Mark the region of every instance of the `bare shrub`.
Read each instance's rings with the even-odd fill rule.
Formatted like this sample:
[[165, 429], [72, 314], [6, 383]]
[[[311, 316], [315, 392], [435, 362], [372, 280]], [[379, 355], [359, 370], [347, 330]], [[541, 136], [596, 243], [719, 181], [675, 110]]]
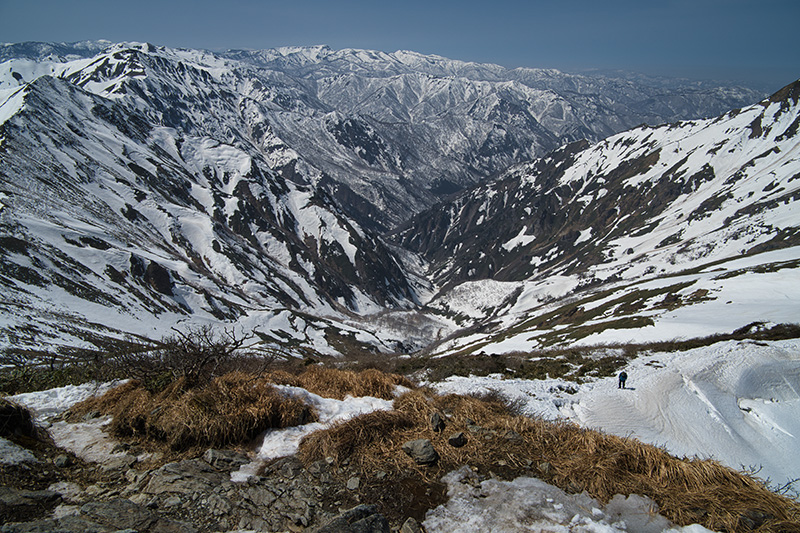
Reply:
[[0, 351], [0, 392], [12, 395], [22, 393], [84, 383], [88, 381], [97, 381], [111, 379], [113, 375], [113, 369], [106, 364], [106, 347], [102, 349], [89, 349], [61, 348], [57, 350], [23, 350], [7, 349]]
[[256, 351], [251, 344], [248, 348], [247, 343], [253, 341], [254, 335], [237, 336], [234, 332], [227, 330], [219, 332], [208, 326], [201, 326], [184, 332], [176, 331], [153, 346], [114, 354], [110, 359], [125, 376], [138, 380], [150, 390], [155, 392], [178, 379], [183, 379], [187, 388], [203, 385], [228, 372], [245, 369], [257, 373], [265, 371], [274, 359], [274, 353]]

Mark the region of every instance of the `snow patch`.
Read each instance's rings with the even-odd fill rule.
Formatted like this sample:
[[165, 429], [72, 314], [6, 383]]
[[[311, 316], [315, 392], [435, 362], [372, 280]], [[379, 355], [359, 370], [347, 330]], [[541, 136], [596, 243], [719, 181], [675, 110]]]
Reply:
[[233, 482], [243, 482], [255, 474], [264, 463], [271, 459], [296, 454], [302, 438], [316, 431], [328, 428], [334, 424], [344, 422], [360, 415], [380, 410], [389, 410], [393, 408], [392, 401], [371, 397], [347, 397], [343, 400], [325, 398], [298, 387], [276, 385], [284, 394], [301, 399], [315, 409], [319, 418], [318, 422], [288, 428], [268, 430], [263, 436], [254, 461], [241, 467], [239, 471], [232, 473], [231, 478]]
[[546, 531], [556, 533], [608, 533], [634, 531], [641, 533], [702, 533], [710, 531], [700, 526], [675, 527], [665, 518], [657, 514], [657, 505], [645, 497], [634, 495], [627, 497], [617, 495], [606, 506], [584, 494], [571, 495], [536, 478], [521, 477], [511, 481], [492, 479], [477, 483], [475, 474], [466, 466], [442, 478], [448, 487], [448, 502], [428, 512], [423, 523], [426, 531], [440, 533], [454, 533], [466, 531], [491, 531], [497, 533], [516, 533], [522, 531]]

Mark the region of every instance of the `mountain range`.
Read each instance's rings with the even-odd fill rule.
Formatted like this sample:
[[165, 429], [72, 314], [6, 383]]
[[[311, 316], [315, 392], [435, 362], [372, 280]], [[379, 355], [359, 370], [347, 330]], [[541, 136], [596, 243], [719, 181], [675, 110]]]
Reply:
[[[664, 312], [712, 305], [724, 291], [700, 285], [779, 273], [788, 298], [780, 312], [757, 315], [766, 323], [798, 308], [790, 287], [797, 268], [798, 84], [792, 84], [769, 97], [742, 87], [639, 77], [577, 76], [553, 70], [505, 68], [407, 52], [390, 53], [320, 47], [218, 52], [172, 49], [149, 44], [93, 42], [69, 44], [24, 43], [0, 46], [0, 342], [6, 350], [36, 349], [45, 345], [91, 345], [127, 335], [157, 337], [177, 326], [200, 323], [227, 324], [255, 331], [264, 341], [291, 349], [336, 354], [345, 340], [378, 351], [416, 351], [446, 339], [440, 349], [499, 349], [513, 337], [521, 348], [596, 337], [545, 317], [563, 305], [582, 326], [603, 322], [656, 328]], [[745, 312], [732, 322], [744, 327], [752, 317]]]

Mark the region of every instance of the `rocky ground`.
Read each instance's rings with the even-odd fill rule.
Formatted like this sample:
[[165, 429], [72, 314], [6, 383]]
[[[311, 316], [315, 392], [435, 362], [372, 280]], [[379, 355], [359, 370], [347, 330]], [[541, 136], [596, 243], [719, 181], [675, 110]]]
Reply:
[[[11, 533], [51, 531], [90, 532], [136, 531], [141, 532], [257, 531], [376, 532], [402, 531], [408, 533], [419, 530], [418, 521], [430, 504], [442, 501], [443, 489], [415, 483], [411, 477], [398, 488], [394, 480], [383, 482], [386, 473], [378, 472], [368, 475], [323, 459], [306, 467], [294, 456], [273, 461], [258, 475], [243, 483], [232, 483], [230, 473], [251, 460], [239, 451], [209, 449], [197, 457], [178, 460], [157, 466], [124, 453], [101, 465], [89, 463], [46, 442], [30, 440], [24, 443], [37, 456], [37, 462], [0, 466], [0, 532]], [[419, 505], [393, 505], [392, 497], [417, 501]], [[416, 516], [407, 516], [384, 509], [402, 509]]]

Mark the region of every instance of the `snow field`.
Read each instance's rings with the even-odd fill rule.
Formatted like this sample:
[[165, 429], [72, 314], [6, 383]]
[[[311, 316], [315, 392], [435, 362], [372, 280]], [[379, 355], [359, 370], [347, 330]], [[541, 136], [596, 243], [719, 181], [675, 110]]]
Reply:
[[618, 389], [616, 376], [577, 384], [560, 379], [529, 381], [490, 376], [486, 377], [452, 377], [442, 382], [429, 384], [439, 393], [480, 394], [495, 392], [520, 406], [525, 413], [550, 419], [564, 417], [583, 426], [624, 437], [632, 437], [663, 448], [675, 456], [712, 458], [734, 469], [756, 472], [757, 476], [778, 486], [800, 477], [800, 417], [800, 340], [765, 342], [729, 341], [682, 352], [654, 353], [637, 358], [624, 369], [628, 375], [628, 389]]

